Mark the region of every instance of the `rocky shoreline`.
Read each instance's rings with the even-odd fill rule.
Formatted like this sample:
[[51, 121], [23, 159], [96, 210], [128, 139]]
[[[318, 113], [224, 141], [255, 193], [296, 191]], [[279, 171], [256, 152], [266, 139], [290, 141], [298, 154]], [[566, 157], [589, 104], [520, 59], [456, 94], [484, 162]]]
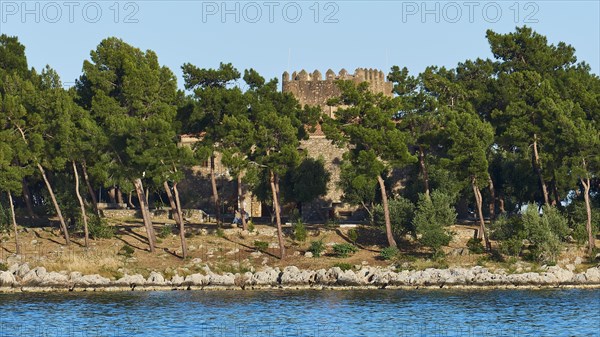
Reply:
[[542, 272], [531, 272], [516, 274], [509, 274], [502, 270], [491, 272], [484, 267], [413, 270], [405, 270], [397, 272], [390, 268], [362, 266], [359, 270], [343, 270], [338, 267], [315, 270], [301, 270], [294, 266], [288, 266], [283, 269], [267, 267], [260, 271], [234, 274], [230, 273], [220, 274], [214, 273], [207, 267], [200, 273], [183, 276], [176, 275], [167, 280], [161, 273], [153, 272], [146, 278], [139, 274], [127, 275], [115, 280], [98, 275], [83, 275], [78, 272], [48, 272], [42, 267], [30, 268], [27, 263], [19, 264], [15, 263], [6, 271], [0, 271], [0, 293], [29, 292], [94, 291], [147, 291], [170, 290], [244, 290], [277, 289], [398, 289], [443, 288], [461, 289], [546, 288], [600, 288], [600, 266], [590, 268], [583, 272], [578, 273], [556, 266], [542, 268]]

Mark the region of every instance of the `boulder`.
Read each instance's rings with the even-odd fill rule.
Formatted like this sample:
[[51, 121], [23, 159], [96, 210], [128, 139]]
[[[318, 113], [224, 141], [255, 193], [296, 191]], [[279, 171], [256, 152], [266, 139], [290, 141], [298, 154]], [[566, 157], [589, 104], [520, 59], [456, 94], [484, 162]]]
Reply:
[[0, 287], [11, 287], [17, 284], [15, 277], [12, 272], [6, 271], [0, 271]]
[[208, 277], [202, 274], [196, 273], [197, 274], [193, 274], [186, 276], [183, 283], [187, 285], [198, 286], [202, 286], [208, 284]]
[[110, 279], [104, 277], [97, 274], [87, 275], [83, 275], [75, 272], [70, 274], [70, 279], [73, 284], [77, 286], [93, 287], [100, 286], [105, 286], [110, 284]]
[[209, 285], [220, 286], [231, 286], [235, 285], [235, 275], [231, 273], [219, 274], [210, 273], [208, 276], [208, 283]]
[[171, 280], [171, 284], [177, 286], [178, 286], [185, 282], [185, 278], [183, 276], [175, 275], [174, 275]]
[[312, 282], [314, 272], [307, 270], [300, 270], [294, 266], [289, 266], [283, 269], [280, 279], [282, 285], [307, 285]]
[[47, 273], [46, 269], [43, 267], [36, 267], [25, 274], [22, 278], [21, 283], [25, 285], [33, 285], [40, 284]]
[[586, 282], [596, 284], [600, 283], [600, 265], [596, 267], [590, 268], [586, 270], [585, 274]]
[[116, 285], [129, 286], [141, 286], [145, 284], [146, 284], [146, 280], [141, 274], [129, 275], [127, 274], [122, 277], [114, 282]]
[[153, 285], [160, 285], [158, 286], [166, 285], [165, 279], [161, 273], [156, 272], [152, 271], [154, 272], [151, 272], [147, 280], [146, 279], [146, 284]]
[[251, 285], [268, 286], [277, 285], [278, 283], [280, 272], [278, 268], [274, 269], [269, 267], [267, 267], [261, 271], [255, 272], [249, 282]]

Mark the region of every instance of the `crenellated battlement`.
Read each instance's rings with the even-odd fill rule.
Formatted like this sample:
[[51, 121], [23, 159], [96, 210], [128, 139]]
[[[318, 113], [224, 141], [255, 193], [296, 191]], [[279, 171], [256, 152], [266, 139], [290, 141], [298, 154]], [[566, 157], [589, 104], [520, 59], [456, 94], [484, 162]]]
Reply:
[[353, 74], [348, 73], [346, 69], [341, 69], [337, 75], [332, 69], [326, 71], [324, 79], [319, 70], [314, 70], [311, 74], [304, 69], [298, 72], [294, 71], [291, 75], [286, 71], [282, 76], [283, 91], [292, 93], [299, 100], [301, 104], [319, 105], [325, 108], [327, 101], [331, 98], [339, 96], [340, 91], [335, 82], [337, 80], [350, 80], [356, 83], [369, 82], [371, 90], [376, 93], [381, 93], [391, 96], [392, 94], [393, 84], [386, 80], [386, 76], [383, 71], [375, 69], [357, 68]]

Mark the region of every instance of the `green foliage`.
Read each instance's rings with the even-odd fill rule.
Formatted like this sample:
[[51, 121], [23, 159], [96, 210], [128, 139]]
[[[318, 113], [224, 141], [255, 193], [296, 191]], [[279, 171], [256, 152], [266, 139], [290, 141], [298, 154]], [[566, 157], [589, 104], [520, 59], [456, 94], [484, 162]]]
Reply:
[[124, 244], [121, 248], [117, 254], [123, 256], [127, 258], [131, 258], [135, 251], [130, 245], [126, 244]]
[[359, 233], [357, 229], [351, 228], [353, 229], [349, 229], [347, 233], [348, 238], [353, 244], [357, 244], [356, 243], [358, 239]]
[[173, 229], [175, 228], [171, 225], [164, 225], [159, 231], [157, 235], [159, 237], [163, 239], [167, 238], [168, 237], [173, 234]]
[[469, 251], [470, 252], [474, 254], [481, 254], [485, 252], [485, 249], [482, 243], [482, 239], [478, 238], [470, 238], [467, 243], [467, 247]]
[[349, 243], [343, 243], [339, 244], [336, 244], [332, 246], [333, 252], [336, 257], [343, 258], [347, 257], [357, 252], [358, 252], [358, 248], [355, 246]]
[[326, 248], [324, 243], [322, 240], [318, 240], [316, 241], [312, 241], [308, 250], [310, 252], [313, 254], [313, 257], [320, 257], [323, 252], [324, 252]]
[[257, 240], [255, 241], [254, 242], [254, 246], [258, 251], [262, 251], [265, 252], [268, 250], [269, 244], [270, 243], [266, 242]]
[[306, 227], [302, 221], [298, 220], [294, 225], [293, 229], [294, 231], [294, 239], [297, 241], [302, 242], [306, 241], [307, 237], [307, 231]]
[[255, 231], [255, 227], [254, 224], [250, 221], [248, 221], [247, 224], [248, 231], [251, 233]]
[[387, 248], [383, 248], [380, 253], [380, 258], [384, 260], [391, 260], [395, 258], [399, 255], [400, 252], [399, 252], [398, 248], [394, 247], [385, 247]]
[[[415, 235], [415, 230], [413, 220], [415, 213], [415, 205], [409, 200], [400, 196], [398, 196], [392, 199], [389, 199], [388, 203], [392, 228], [395, 235], [400, 236], [409, 233]], [[374, 224], [381, 228], [385, 231], [384, 211], [382, 205], [378, 204], [373, 209]]]
[[215, 230], [215, 235], [218, 237], [223, 238], [225, 237], [225, 233], [223, 229], [221, 227], [217, 227], [216, 232]]
[[[575, 236], [580, 235], [575, 233], [579, 230], [579, 228], [583, 227], [583, 231], [585, 231], [585, 225], [587, 221], [587, 212], [585, 206], [584, 200], [574, 200], [568, 205], [566, 209], [569, 225], [574, 231], [573, 235], [575, 239], [580, 240]], [[592, 226], [595, 230], [600, 231], [600, 207], [592, 203], [591, 207], [592, 213]], [[584, 234], [583, 241], [587, 241], [587, 233]]]
[[322, 159], [305, 158], [298, 166], [288, 171], [284, 177], [281, 185], [283, 195], [286, 201], [295, 202], [309, 202], [327, 193], [327, 185], [330, 179], [330, 172], [325, 169], [324, 160]]
[[438, 191], [433, 191], [428, 199], [425, 195], [421, 195], [414, 217], [413, 223], [417, 233], [419, 242], [425, 246], [432, 248], [434, 252], [438, 252], [442, 246], [448, 245], [453, 237], [446, 231], [445, 227], [454, 224], [456, 219], [456, 214], [451, 202], [450, 197], [443, 193]]
[[[535, 204], [530, 204], [522, 215], [524, 235], [531, 244], [529, 248], [530, 258], [539, 262], [550, 262], [555, 261], [561, 249], [561, 242], [557, 232], [555, 232], [556, 228], [560, 228], [563, 224], [563, 221], [557, 221], [556, 213], [548, 216], [547, 206], [542, 209], [547, 212], [540, 215]], [[564, 223], [566, 226], [566, 221]]]
[[[115, 229], [110, 225], [106, 219], [99, 216], [95, 214], [88, 214], [88, 229], [90, 237], [96, 239], [112, 239], [115, 235]], [[79, 225], [82, 226], [82, 224]]]
[[345, 271], [353, 269], [353, 267], [350, 263], [338, 262], [333, 265], [333, 267], [337, 267], [341, 269], [343, 271]]
[[8, 265], [5, 263], [0, 262], [0, 271], [7, 271], [8, 269]]

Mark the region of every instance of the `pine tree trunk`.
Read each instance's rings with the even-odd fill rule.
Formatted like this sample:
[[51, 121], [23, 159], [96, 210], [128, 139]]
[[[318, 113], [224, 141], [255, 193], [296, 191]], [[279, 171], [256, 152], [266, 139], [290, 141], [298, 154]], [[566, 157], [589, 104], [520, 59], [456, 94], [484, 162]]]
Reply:
[[217, 224], [221, 224], [220, 203], [219, 196], [217, 188], [215, 173], [215, 159], [214, 155], [211, 155], [210, 160], [210, 174], [214, 205], [215, 211], [215, 215]]
[[584, 188], [584, 198], [586, 207], [587, 219], [586, 224], [586, 228], [588, 236], [588, 254], [591, 258], [591, 256], [595, 247], [595, 237], [594, 232], [592, 228], [592, 217], [590, 199], [589, 195], [590, 189], [590, 179], [588, 178], [584, 179], [580, 177], [580, 180]]
[[114, 204], [115, 202], [116, 204], [116, 187], [110, 187], [112, 188], [108, 189], [107, 194], [108, 194], [110, 203]]
[[549, 206], [550, 206], [549, 198], [548, 193], [547, 186], [545, 182], [543, 177], [542, 172], [539, 156], [537, 144], [537, 135], [534, 135], [533, 150], [534, 159], [533, 157], [534, 164], [533, 162], [534, 169], [539, 178], [543, 196], [544, 200], [544, 203]]
[[120, 205], [124, 203], [123, 194], [120, 188], [117, 187], [116, 191], [116, 195], [117, 203]]
[[423, 148], [420, 144], [419, 146], [419, 159], [420, 167], [422, 172], [424, 185], [425, 193], [426, 197], [429, 198], [430, 194], [430, 190], [428, 172], [426, 166], [425, 160], [425, 156]]
[[242, 178], [242, 173], [238, 173], [237, 180], [237, 186], [238, 204], [238, 208], [241, 215], [242, 226], [243, 230], [247, 230], [247, 226], [245, 214], [245, 210], [243, 204], [244, 199], [243, 199]]
[[489, 205], [490, 220], [495, 220], [496, 216], [495, 215], [495, 208], [496, 196], [494, 184], [492, 179], [490, 175], [488, 178], [490, 194], [491, 199]]
[[499, 199], [499, 209], [500, 213], [504, 213], [506, 212], [505, 207], [505, 201], [503, 196], [501, 195]]
[[173, 219], [175, 220], [178, 225], [180, 225], [181, 220], [179, 217], [179, 212], [178, 214], [176, 203], [174, 199], [173, 195], [167, 181], [164, 181], [163, 185], [168, 198], [171, 209], [173, 215]]
[[22, 191], [23, 197], [25, 202], [29, 217], [32, 219], [35, 218], [35, 214], [33, 210], [32, 198], [30, 190], [26, 178], [22, 178]]
[[135, 205], [134, 205], [132, 200], [133, 196], [131, 192], [133, 191], [129, 191], [128, 196], [128, 204], [130, 208], [135, 209]]
[[65, 221], [61, 211], [50, 183], [42, 166], [37, 162], [37, 166], [42, 176], [49, 193], [58, 217], [60, 222], [61, 229], [65, 238], [66, 245], [69, 246], [70, 244], [70, 240], [69, 235]]
[[8, 192], [9, 204], [11, 212], [11, 216], [15, 238], [15, 243], [16, 247], [15, 251], [18, 256], [20, 253], [20, 248], [18, 230], [15, 213], [15, 210], [11, 191], [9, 190]]
[[134, 179], [134, 186], [139, 200], [141, 213], [142, 213], [143, 220], [147, 233], [148, 241], [150, 252], [155, 252], [155, 237], [151, 219], [150, 218], [149, 210], [147, 204], [145, 203], [146, 197], [144, 191], [143, 185], [141, 179]]
[[482, 208], [483, 201], [482, 196], [477, 185], [475, 177], [472, 177], [471, 183], [475, 198], [476, 204], [479, 220], [479, 224], [480, 226], [477, 237], [484, 240], [487, 249], [490, 250], [491, 248], [491, 244], [485, 232], [485, 225]]
[[277, 227], [278, 239], [279, 244], [280, 248], [280, 259], [285, 259], [285, 248], [284, 244], [282, 226], [280, 214], [279, 195], [278, 191], [279, 189], [278, 184], [279, 184], [277, 175], [272, 171], [270, 171], [270, 183], [273, 196], [273, 203], [275, 210], [275, 215]]
[[83, 173], [83, 177], [89, 193], [91, 198], [94, 211], [97, 215], [100, 215], [100, 212], [98, 208], [98, 201], [96, 197], [95, 192], [93, 189], [89, 180], [89, 177], [87, 172], [87, 168], [85, 160], [81, 163]]
[[75, 181], [75, 189], [77, 198], [79, 202], [84, 228], [84, 237], [85, 247], [89, 247], [89, 236], [87, 216], [83, 199], [80, 193], [79, 186], [79, 177], [75, 161], [73, 161], [72, 164], [74, 173]]
[[180, 238], [182, 247], [182, 251], [183, 259], [187, 259], [187, 245], [185, 237], [185, 229], [182, 211], [179, 194], [177, 187], [177, 183], [173, 183], [173, 188], [175, 199], [178, 216], [180, 220], [179, 225]]
[[397, 247], [397, 244], [394, 239], [393, 234], [390, 217], [388, 201], [385, 185], [383, 178], [378, 174], [377, 178], [381, 192], [382, 202], [384, 211], [384, 215], [386, 231], [387, 240], [390, 247]]

